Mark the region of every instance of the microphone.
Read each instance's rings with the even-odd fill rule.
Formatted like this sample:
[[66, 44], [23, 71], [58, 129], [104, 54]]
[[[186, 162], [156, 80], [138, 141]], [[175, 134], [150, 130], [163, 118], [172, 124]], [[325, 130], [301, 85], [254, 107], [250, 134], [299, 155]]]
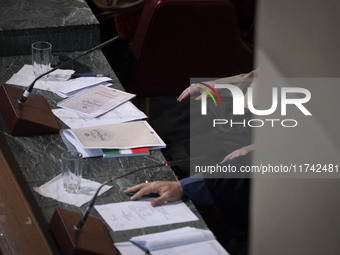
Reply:
[[118, 36], [115, 37], [110, 39], [90, 49], [85, 51], [80, 55], [71, 59], [68, 60], [60, 64], [46, 72], [36, 77], [33, 81], [27, 88], [24, 92], [21, 98], [19, 99], [18, 100], [19, 103], [23, 104], [26, 102], [27, 98], [31, 92], [37, 80], [50, 73], [67, 64], [84, 56], [98, 49], [100, 49], [106, 46], [119, 39], [121, 38]]
[[[98, 194], [102, 187], [109, 183], [138, 172], [144, 170], [159, 167], [180, 165], [181, 164], [189, 161], [191, 159], [183, 159], [175, 161], [165, 162], [149, 166], [137, 168], [127, 172], [119, 176], [113, 177], [101, 184], [90, 201], [85, 211], [82, 215], [59, 208], [56, 209], [50, 221], [50, 230], [58, 246], [61, 250], [63, 254], [120, 254], [114, 245], [110, 235], [102, 221], [92, 217], [88, 217], [93, 207]], [[78, 218], [81, 217], [76, 226], [74, 225]], [[84, 227], [85, 221], [87, 223]]]
[[54, 115], [51, 110], [50, 106], [47, 101], [43, 96], [36, 94], [30, 94], [34, 88], [34, 84], [42, 77], [69, 63], [82, 57], [96, 50], [104, 47], [121, 38], [117, 36], [83, 52], [83, 53], [78, 56], [61, 63], [48, 71], [36, 77], [23, 93], [21, 89], [5, 84], [0, 87], [0, 108], [1, 114], [9, 132], [13, 136], [25, 135], [46, 134], [59, 133], [59, 126]]

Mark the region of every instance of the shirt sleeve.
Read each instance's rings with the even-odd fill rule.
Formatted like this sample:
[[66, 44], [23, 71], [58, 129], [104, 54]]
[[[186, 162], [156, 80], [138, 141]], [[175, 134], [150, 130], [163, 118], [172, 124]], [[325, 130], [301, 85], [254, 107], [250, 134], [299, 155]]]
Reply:
[[183, 195], [187, 197], [194, 203], [197, 205], [210, 205], [214, 204], [214, 202], [208, 189], [201, 174], [197, 174], [190, 177], [185, 178], [181, 180], [180, 181], [183, 191]]

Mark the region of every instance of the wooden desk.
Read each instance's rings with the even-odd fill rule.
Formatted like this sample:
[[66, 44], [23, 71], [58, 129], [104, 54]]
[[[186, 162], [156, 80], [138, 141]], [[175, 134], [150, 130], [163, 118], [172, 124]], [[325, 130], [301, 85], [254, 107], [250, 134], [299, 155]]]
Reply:
[[[51, 135], [24, 137], [12, 137], [7, 133], [2, 120], [0, 120], [1, 148], [6, 154], [6, 159], [16, 165], [11, 170], [23, 192], [50, 246], [54, 253], [59, 253], [48, 230], [48, 224], [56, 207], [60, 207], [76, 212], [81, 213], [86, 209], [86, 205], [79, 207], [68, 205], [49, 198], [44, 197], [33, 191], [33, 187], [40, 186], [60, 173], [60, 154], [66, 149], [59, 134]], [[165, 161], [161, 152], [158, 150], [152, 152], [150, 156], [115, 158], [88, 158], [84, 160], [85, 169], [83, 177], [87, 179], [99, 182], [103, 182], [113, 176], [122, 174], [128, 169], [135, 167], [151, 165]], [[130, 199], [123, 192], [125, 188], [145, 181], [164, 180], [177, 180], [170, 167], [163, 167], [141, 172], [137, 174], [121, 179], [114, 183], [112, 189], [98, 197], [96, 204], [103, 204], [115, 202], [127, 201]], [[201, 228], [207, 228], [204, 222], [194, 206], [190, 201], [184, 201], [198, 217], [199, 221], [166, 225], [125, 231], [120, 231], [114, 232], [107, 226], [112, 238], [115, 242], [126, 241], [133, 236], [169, 230], [185, 226], [189, 226]], [[85, 57], [65, 68], [72, 68], [78, 72], [110, 72], [112, 79], [113, 87], [122, 89], [121, 85], [100, 51], [96, 52]], [[25, 64], [30, 64], [30, 55], [25, 56], [13, 57], [5, 57], [0, 64], [0, 82], [4, 83]], [[61, 98], [50, 92], [44, 91], [34, 91], [44, 95], [53, 108]], [[61, 59], [65, 59], [72, 55], [80, 54], [78, 53], [56, 55], [53, 61], [57, 62]], [[96, 210], [92, 210], [91, 215], [97, 218], [101, 218]], [[64, 124], [60, 122], [60, 126], [65, 128]], [[2, 193], [4, 187], [0, 186]]]

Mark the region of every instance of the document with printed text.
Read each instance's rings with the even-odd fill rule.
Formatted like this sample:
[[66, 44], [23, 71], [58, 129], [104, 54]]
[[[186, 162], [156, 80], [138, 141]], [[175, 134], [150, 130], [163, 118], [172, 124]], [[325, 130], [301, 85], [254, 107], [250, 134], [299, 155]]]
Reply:
[[89, 149], [126, 149], [144, 147], [162, 148], [166, 146], [164, 142], [146, 121], [135, 121], [133, 122], [123, 123], [84, 128], [72, 129], [66, 129], [61, 131], [69, 141], [73, 143], [75, 147], [80, 146]]
[[131, 201], [94, 206], [95, 208], [114, 231], [118, 231], [141, 228], [162, 225], [199, 220], [194, 213], [181, 201], [169, 203], [162, 206], [152, 207], [150, 203], [151, 199], [147, 199], [147, 200]]
[[121, 123], [139, 119], [145, 119], [148, 117], [129, 101], [122, 104], [110, 111], [96, 118], [77, 112], [61, 108], [51, 110], [56, 116], [72, 129], [76, 128], [80, 128], [104, 125]]
[[136, 95], [101, 85], [99, 85], [82, 91], [58, 103], [57, 106], [67, 109], [86, 114], [93, 117], [97, 117], [103, 114], [128, 101]]

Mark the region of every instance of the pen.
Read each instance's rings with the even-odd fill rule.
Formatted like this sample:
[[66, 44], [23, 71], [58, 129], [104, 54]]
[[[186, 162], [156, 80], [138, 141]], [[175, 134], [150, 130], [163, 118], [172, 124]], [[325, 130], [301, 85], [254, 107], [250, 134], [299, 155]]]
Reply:
[[71, 80], [72, 78], [87, 77], [110, 77], [110, 74], [106, 73], [107, 74], [99, 73], [75, 73], [71, 75]]

